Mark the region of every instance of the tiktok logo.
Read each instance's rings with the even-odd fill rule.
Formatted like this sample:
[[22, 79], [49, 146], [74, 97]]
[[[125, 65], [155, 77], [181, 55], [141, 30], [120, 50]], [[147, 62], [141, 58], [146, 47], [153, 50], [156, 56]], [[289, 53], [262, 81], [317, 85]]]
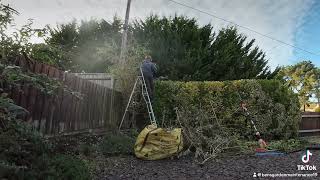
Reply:
[[302, 156], [302, 162], [304, 163], [308, 163], [310, 159], [310, 158], [312, 155], [312, 153], [308, 150], [307, 150], [305, 155]]

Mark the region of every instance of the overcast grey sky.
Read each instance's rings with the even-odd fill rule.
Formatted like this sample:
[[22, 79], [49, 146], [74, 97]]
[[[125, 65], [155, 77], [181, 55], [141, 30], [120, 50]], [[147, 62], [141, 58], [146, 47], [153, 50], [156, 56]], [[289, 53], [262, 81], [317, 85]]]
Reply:
[[[301, 33], [301, 27], [308, 21], [307, 17], [310, 17], [310, 11], [316, 2], [316, 0], [176, 0], [192, 6], [237, 23], [291, 44], [299, 46], [296, 42], [296, 34]], [[11, 5], [22, 14], [15, 19], [18, 25], [23, 24], [29, 18], [33, 18], [35, 27], [42, 27], [47, 24], [54, 25], [61, 23], [68, 22], [75, 18], [78, 19], [103, 18], [109, 21], [116, 14], [123, 18], [125, 14], [126, 0], [4, 0], [2, 1]], [[131, 19], [138, 18], [144, 18], [152, 13], [162, 15], [174, 15], [175, 13], [197, 18], [201, 25], [211, 23], [215, 29], [231, 25], [222, 21], [196, 11], [178, 5], [166, 0], [132, 0], [132, 6], [130, 16]], [[238, 29], [251, 38], [255, 38], [258, 46], [265, 50], [270, 61], [270, 66], [274, 67], [279, 64], [281, 65], [288, 64], [297, 61], [297, 57], [293, 55], [294, 49], [271, 40], [244, 29]], [[299, 58], [304, 58], [303, 52]]]

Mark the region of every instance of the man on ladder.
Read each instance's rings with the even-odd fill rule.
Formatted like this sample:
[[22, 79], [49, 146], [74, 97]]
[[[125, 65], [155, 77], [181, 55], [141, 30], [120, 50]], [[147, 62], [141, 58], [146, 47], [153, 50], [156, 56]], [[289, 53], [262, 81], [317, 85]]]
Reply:
[[139, 85], [141, 85], [142, 95], [143, 98], [146, 104], [147, 109], [149, 118], [150, 119], [150, 123], [156, 126], [157, 126], [156, 120], [155, 117], [153, 110], [152, 104], [154, 97], [154, 85], [153, 81], [155, 77], [156, 73], [156, 67], [154, 63], [152, 63], [152, 61], [151, 56], [146, 56], [145, 59], [139, 69], [141, 69], [138, 71], [140, 71], [135, 83], [128, 102], [124, 113], [121, 122], [119, 126], [119, 131], [128, 111], [131, 104], [133, 100], [133, 97]]
[[152, 60], [151, 56], [147, 55], [144, 60], [141, 66], [141, 70], [143, 74], [144, 78], [147, 88], [148, 93], [151, 101], [151, 103], [153, 103], [154, 97], [154, 82], [153, 82], [155, 78], [157, 69], [155, 63], [152, 62]]

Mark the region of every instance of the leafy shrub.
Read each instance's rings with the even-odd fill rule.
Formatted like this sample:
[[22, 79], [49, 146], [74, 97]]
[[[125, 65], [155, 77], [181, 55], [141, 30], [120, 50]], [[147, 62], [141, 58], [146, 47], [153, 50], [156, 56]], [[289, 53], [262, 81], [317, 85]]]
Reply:
[[[79, 160], [73, 160], [72, 157], [64, 157], [65, 160], [56, 157], [53, 159], [54, 152], [52, 150], [52, 146], [41, 137], [40, 134], [35, 131], [25, 123], [15, 118], [18, 112], [20, 113], [23, 108], [19, 107], [19, 108], [12, 104], [12, 100], [2, 97], [0, 99], [0, 179], [51, 179], [72, 179], [73, 176], [79, 179], [78, 177], [86, 177], [90, 174], [84, 170], [85, 168]], [[64, 171], [60, 171], [61, 168]]]
[[271, 149], [283, 151], [288, 152], [304, 149], [308, 143], [308, 141], [299, 139], [289, 139], [287, 140], [283, 140], [273, 141], [267, 146]]
[[248, 109], [253, 118], [256, 122], [256, 126], [263, 135], [271, 139], [287, 138], [296, 136], [300, 119], [299, 103], [296, 95], [279, 82], [275, 80], [238, 80], [236, 81], [214, 82], [188, 82], [156, 81], [156, 95], [154, 107], [156, 115], [159, 119], [159, 122], [164, 121], [164, 126], [179, 125], [176, 120], [176, 115], [174, 109], [177, 107], [186, 106], [190, 104], [200, 107], [206, 111], [209, 111], [231, 132], [239, 134], [243, 138], [248, 138], [252, 137], [253, 131], [249, 120], [244, 115], [239, 105], [241, 101], [245, 101], [248, 105]]
[[94, 151], [95, 150], [93, 146], [90, 144], [81, 144], [79, 147], [80, 151], [83, 155], [87, 156], [91, 155]]
[[50, 171], [53, 175], [49, 175], [48, 179], [68, 179], [81, 180], [85, 180], [90, 179], [90, 173], [88, 168], [85, 163], [81, 160], [77, 158], [73, 157], [69, 155], [56, 155], [50, 162]]
[[132, 154], [133, 152], [134, 145], [135, 141], [135, 139], [123, 134], [109, 134], [108, 136], [107, 134], [100, 145], [100, 149], [101, 151], [104, 155], [108, 155], [127, 154]]

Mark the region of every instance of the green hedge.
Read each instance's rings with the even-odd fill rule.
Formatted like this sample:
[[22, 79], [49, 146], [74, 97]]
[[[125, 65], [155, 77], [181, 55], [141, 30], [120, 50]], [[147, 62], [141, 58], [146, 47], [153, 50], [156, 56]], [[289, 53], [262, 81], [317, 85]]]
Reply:
[[256, 121], [256, 124], [259, 131], [269, 138], [276, 139], [294, 137], [297, 135], [298, 125], [301, 118], [299, 109], [300, 105], [296, 95], [277, 80], [239, 80], [235, 81], [213, 82], [185, 82], [163, 81], [157, 81], [156, 85], [155, 100], [154, 107], [157, 119], [160, 124], [164, 126], [177, 126], [175, 109], [184, 106], [194, 106], [211, 111], [215, 113], [214, 119], [218, 119], [232, 132], [236, 133], [245, 138], [251, 138], [253, 132], [250, 123], [244, 115], [239, 106], [241, 99], [247, 102], [249, 111]]

